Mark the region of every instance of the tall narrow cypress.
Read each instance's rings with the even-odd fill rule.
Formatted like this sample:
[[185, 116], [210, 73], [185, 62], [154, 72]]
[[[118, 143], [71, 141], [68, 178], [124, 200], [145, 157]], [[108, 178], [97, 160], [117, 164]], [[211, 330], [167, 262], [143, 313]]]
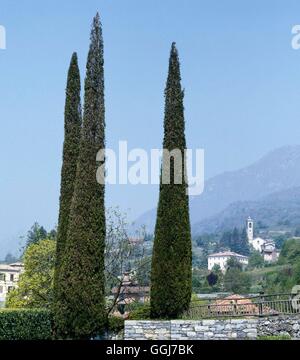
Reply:
[[99, 333], [102, 329], [105, 319], [104, 300], [104, 267], [105, 229], [104, 186], [96, 182], [96, 154], [100, 149], [104, 149], [105, 141], [104, 136], [105, 122], [104, 99], [104, 69], [102, 29], [98, 13], [93, 20], [90, 41], [91, 39], [86, 69], [83, 124], [74, 193], [72, 201], [67, 239], [59, 279], [63, 289], [62, 294], [63, 300], [60, 308], [56, 315], [56, 327], [60, 336], [70, 338], [89, 338]]
[[[160, 189], [152, 260], [151, 279], [151, 314], [152, 318], [164, 317], [173, 318], [181, 314], [189, 305], [191, 297], [191, 235], [189, 213], [189, 209], [186, 180], [184, 176], [184, 161], [182, 161], [181, 176], [181, 185], [175, 181], [178, 171], [175, 167], [175, 159], [166, 160], [168, 155], [163, 155], [162, 164], [162, 174], [169, 169], [170, 173], [170, 183], [163, 183], [163, 178], [161, 174]], [[180, 65], [176, 46], [173, 42], [169, 62], [169, 70], [165, 92], [165, 107], [163, 148], [169, 151], [176, 149], [180, 150], [182, 160], [185, 159], [184, 151], [186, 147], [183, 99], [184, 95], [181, 85]]]
[[59, 306], [59, 299], [60, 301], [58, 276], [60, 269], [61, 260], [63, 255], [66, 241], [68, 228], [70, 211], [74, 188], [80, 140], [82, 118], [80, 92], [81, 88], [80, 81], [80, 74], [78, 66], [77, 54], [74, 52], [72, 56], [68, 72], [65, 107], [64, 122], [64, 133], [63, 156], [63, 160], [61, 172], [61, 182], [58, 227], [57, 234], [56, 257], [56, 262], [54, 278], [54, 305]]

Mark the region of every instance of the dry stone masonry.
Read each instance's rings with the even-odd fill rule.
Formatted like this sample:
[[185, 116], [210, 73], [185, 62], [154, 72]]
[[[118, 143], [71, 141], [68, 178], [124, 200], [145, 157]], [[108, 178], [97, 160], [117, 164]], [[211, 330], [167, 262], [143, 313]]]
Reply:
[[300, 316], [284, 316], [280, 317], [275, 317], [261, 318], [258, 325], [258, 330], [259, 336], [289, 336], [293, 339], [300, 339]]
[[300, 339], [300, 316], [291, 316], [277, 317], [237, 319], [196, 320], [181, 320], [159, 321], [144, 320], [134, 321], [125, 321], [124, 339], [127, 340], [250, 340], [259, 338], [263, 336], [289, 336], [293, 339]]
[[154, 321], [148, 320], [136, 321], [130, 320], [125, 321], [124, 339], [127, 340], [171, 340], [171, 321]]
[[257, 339], [257, 324], [258, 320], [254, 319], [229, 319], [227, 320], [198, 320], [200, 321], [184, 320], [158, 321], [125, 321], [125, 332], [124, 334], [125, 340], [193, 340], [200, 339], [204, 340], [225, 339]]

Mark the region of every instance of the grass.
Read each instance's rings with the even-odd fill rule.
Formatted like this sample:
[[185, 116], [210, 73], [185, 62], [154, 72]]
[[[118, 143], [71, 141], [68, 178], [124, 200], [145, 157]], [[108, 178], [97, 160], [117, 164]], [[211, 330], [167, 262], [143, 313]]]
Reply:
[[288, 335], [274, 335], [272, 336], [261, 336], [256, 339], [258, 340], [291, 340], [291, 337]]
[[289, 267], [290, 266], [285, 264], [283, 265], [278, 265], [267, 267], [256, 269], [250, 271], [246, 271], [245, 273], [251, 276], [259, 276], [274, 272], [277, 272], [285, 268]]

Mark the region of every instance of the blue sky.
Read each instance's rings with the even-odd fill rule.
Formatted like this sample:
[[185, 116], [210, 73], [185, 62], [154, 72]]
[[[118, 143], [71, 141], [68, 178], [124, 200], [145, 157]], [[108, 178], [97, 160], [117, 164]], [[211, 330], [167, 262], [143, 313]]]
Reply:
[[[0, 142], [0, 254], [16, 246], [19, 237], [36, 221], [50, 229], [57, 221], [63, 128], [64, 95], [67, 69], [72, 52], [77, 50], [83, 80], [92, 17], [99, 11], [103, 25], [105, 48], [105, 66], [107, 146], [116, 148], [119, 140], [127, 140], [129, 148], [141, 147], [146, 149], [162, 147], [163, 93], [167, 72], [169, 50], [172, 41], [176, 41], [182, 65], [182, 81], [185, 91], [186, 136], [189, 148], [205, 148], [205, 178], [224, 171], [240, 168], [253, 162], [272, 149], [283, 145], [300, 143], [300, 50], [296, 51], [291, 48], [291, 30], [294, 24], [300, 24], [300, 1], [239, 1], [159, 0], [145, 1], [138, 0], [32, 1], [0, 0], [0, 24], [7, 28], [7, 50], [0, 50], [0, 117], [1, 121]], [[155, 206], [158, 198], [158, 188], [153, 185], [107, 186], [107, 205], [118, 205], [124, 210], [130, 209], [129, 214], [130, 219]]]

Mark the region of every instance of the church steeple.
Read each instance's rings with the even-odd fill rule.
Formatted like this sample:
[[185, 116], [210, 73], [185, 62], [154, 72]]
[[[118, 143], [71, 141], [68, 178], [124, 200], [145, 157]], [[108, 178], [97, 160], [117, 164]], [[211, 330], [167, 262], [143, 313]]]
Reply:
[[249, 243], [252, 243], [253, 239], [253, 221], [250, 216], [249, 216], [246, 222], [247, 235]]

